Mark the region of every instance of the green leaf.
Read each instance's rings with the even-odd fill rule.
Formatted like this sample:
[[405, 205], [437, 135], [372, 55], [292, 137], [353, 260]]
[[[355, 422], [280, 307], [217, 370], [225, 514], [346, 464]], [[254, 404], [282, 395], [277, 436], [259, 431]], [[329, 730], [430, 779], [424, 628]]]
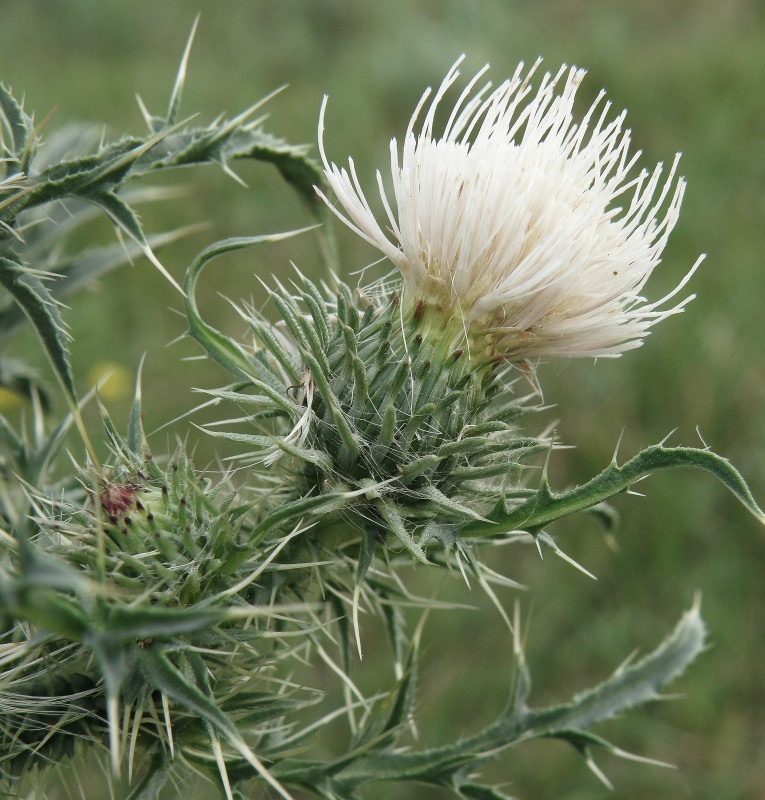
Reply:
[[32, 136], [34, 129], [33, 121], [24, 111], [22, 106], [18, 103], [8, 88], [0, 83], [0, 123], [10, 139], [10, 148], [4, 147], [4, 138], [0, 133], [0, 153], [5, 152], [4, 160], [10, 156], [9, 160], [15, 162], [15, 168], [9, 164], [5, 174], [9, 175], [16, 171], [26, 172], [27, 163], [31, 155]]
[[68, 335], [57, 304], [42, 281], [16, 262], [0, 256], [0, 281], [21, 307], [35, 328], [51, 363], [64, 388], [72, 399], [77, 399], [70, 362], [68, 344]]
[[81, 572], [60, 559], [45, 552], [25, 541], [20, 549], [20, 564], [19, 585], [23, 585], [25, 589], [50, 589], [70, 593], [74, 595], [82, 595], [88, 593], [92, 588], [86, 576]]
[[765, 523], [765, 514], [758, 506], [741, 474], [725, 459], [708, 450], [682, 447], [670, 448], [658, 445], [647, 448], [620, 466], [614, 462], [594, 478], [582, 485], [561, 493], [553, 493], [545, 481], [537, 493], [518, 506], [509, 511], [499, 507], [487, 515], [490, 521], [469, 523], [461, 529], [464, 537], [488, 536], [518, 530], [536, 531], [562, 517], [592, 508], [627, 489], [642, 477], [663, 469], [678, 467], [695, 467], [708, 472], [721, 481], [760, 522]]
[[433, 507], [449, 517], [454, 517], [473, 520], [485, 520], [478, 513], [468, 507], [449, 497], [443, 493], [433, 485], [428, 485], [418, 490], [418, 494], [428, 501]]
[[261, 391], [263, 395], [252, 395], [233, 390], [204, 390], [205, 394], [225, 400], [229, 400], [242, 405], [271, 406], [275, 409], [279, 410], [289, 417], [297, 419], [302, 414], [302, 409], [286, 397], [282, 388], [282, 394], [268, 383], [250, 376], [246, 383]]
[[361, 530], [361, 543], [359, 549], [358, 559], [354, 577], [354, 587], [360, 586], [365, 580], [368, 570], [372, 563], [376, 548], [376, 537], [373, 531], [365, 530]]
[[410, 648], [407, 661], [404, 667], [402, 676], [383, 699], [377, 703], [374, 713], [370, 714], [364, 727], [360, 729], [354, 739], [353, 748], [359, 750], [365, 746], [371, 746], [375, 749], [382, 749], [394, 745], [401, 728], [410, 721], [414, 707], [418, 657], [419, 659], [419, 637], [415, 637]]
[[332, 610], [333, 617], [336, 621], [334, 634], [338, 640], [338, 648], [341, 658], [341, 665], [343, 672], [350, 677], [351, 671], [351, 621], [346, 611], [342, 598], [342, 588], [334, 586], [331, 580], [326, 583], [336, 589], [328, 594], [328, 601]]
[[513, 647], [514, 667], [506, 712], [507, 716], [518, 717], [525, 713], [528, 708], [527, 702], [531, 691], [531, 675], [525, 657], [521, 635], [519, 611], [516, 604], [516, 617], [513, 627]]
[[121, 690], [125, 669], [125, 654], [123, 646], [118, 637], [113, 636], [110, 629], [96, 631], [91, 629], [85, 637], [84, 642], [95, 652], [104, 680], [107, 696], [116, 698]]
[[415, 558], [422, 563], [428, 564], [430, 563], [421, 547], [414, 539], [411, 534], [407, 529], [404, 521], [395, 504], [395, 503], [384, 500], [378, 500], [375, 504], [382, 517], [387, 525], [388, 529]]
[[[52, 298], [58, 302], [84, 287], [90, 285], [99, 278], [139, 257], [145, 251], [139, 244], [131, 240], [125, 240], [120, 243], [91, 248], [51, 264], [47, 248], [41, 246], [41, 242], [36, 242], [28, 250], [30, 263], [37, 263], [33, 254], [38, 253], [46, 272], [55, 275], [56, 279], [47, 287]], [[11, 331], [26, 321], [26, 316], [19, 306], [12, 304], [0, 311], [0, 334]], [[153, 252], [186, 236], [196, 228], [192, 226], [187, 228], [175, 230], [149, 237], [148, 246]], [[58, 248], [58, 241], [46, 241], [45, 244], [53, 248]]]
[[273, 530], [283, 524], [307, 514], [333, 513], [343, 507], [357, 493], [349, 492], [335, 492], [327, 494], [302, 498], [284, 504], [270, 513], [257, 524], [250, 536], [250, 547], [261, 541]]
[[90, 191], [82, 195], [101, 208], [116, 226], [130, 237], [133, 241], [137, 243], [143, 253], [161, 273], [178, 291], [183, 292], [180, 286], [155, 256], [149, 245], [137, 214], [129, 205], [114, 192]]
[[226, 609], [208, 608], [171, 608], [136, 606], [116, 606], [109, 610], [104, 626], [114, 640], [121, 641], [139, 639], [168, 639], [206, 629], [215, 625], [226, 617]]
[[[561, 738], [581, 749], [583, 744], [598, 744], [602, 741], [586, 731], [587, 727], [634, 706], [656, 698], [660, 688], [680, 674], [703, 649], [705, 631], [698, 608], [695, 604], [682, 618], [670, 636], [645, 658], [634, 664], [621, 666], [600, 686], [576, 696], [571, 703], [540, 710], [528, 710], [523, 700], [528, 688], [527, 676], [523, 678], [524, 686], [518, 692], [518, 702], [512, 702], [499, 718], [480, 732], [449, 745], [417, 751], [372, 751], [344, 767], [336, 776], [339, 783], [354, 786], [376, 781], [418, 780], [438, 785], [460, 786], [457, 776], [473, 771], [504, 749], [521, 741], [542, 737]], [[612, 752], [624, 756], [622, 751], [612, 747]]]
[[304, 301], [313, 320], [315, 330], [319, 335], [323, 349], [326, 352], [330, 339], [330, 320], [326, 305], [323, 301], [319, 302], [315, 295], [319, 291], [307, 279], [303, 278], [304, 283], [312, 287], [301, 296]]
[[144, 232], [137, 214], [123, 199], [113, 192], [102, 192], [90, 192], [85, 196], [104, 211], [114, 224], [142, 247], [147, 246]]
[[429, 454], [416, 458], [399, 468], [402, 482], [406, 485], [415, 478], [427, 473], [431, 472], [437, 468], [443, 459], [440, 455], [434, 454]]
[[157, 800], [162, 789], [166, 784], [170, 775], [170, 762], [167, 754], [160, 751], [154, 754], [144, 776], [138, 785], [131, 791], [125, 800]]
[[22, 207], [28, 208], [66, 197], [83, 197], [89, 193], [106, 193], [111, 191], [125, 180], [134, 163], [155, 141], [131, 137], [126, 137], [118, 141], [105, 146], [96, 153], [58, 162], [53, 164], [37, 175], [31, 191], [23, 197]]
[[194, 20], [186, 43], [174, 84], [172, 90], [165, 119], [167, 125], [173, 125], [177, 122], [180, 109], [181, 99], [185, 81], [187, 67], [192, 46], [199, 20], [199, 14]]
[[137, 374], [133, 402], [131, 406], [126, 442], [128, 448], [139, 457], [142, 457], [147, 448], [147, 444], [142, 421], [142, 395], [141, 382], [143, 365], [145, 356], [141, 358]]
[[166, 652], [155, 646], [139, 650], [139, 661], [143, 673], [148, 683], [155, 689], [165, 694], [191, 713], [200, 716], [228, 739], [240, 740], [238, 732], [232, 721], [221, 711], [214, 701], [188, 680], [172, 662]]
[[251, 361], [240, 345], [207, 323], [201, 318], [196, 301], [196, 288], [200, 273], [209, 262], [222, 255], [261, 243], [280, 241], [291, 237], [310, 229], [306, 228], [279, 234], [231, 238], [217, 242], [201, 252], [192, 263], [187, 270], [183, 286], [186, 296], [185, 303], [190, 335], [200, 343], [210, 357], [238, 378], [250, 379], [252, 371]]
[[231, 144], [229, 156], [233, 158], [249, 158], [271, 163], [276, 167], [286, 182], [292, 186], [317, 218], [324, 218], [326, 206], [317, 195], [315, 187], [323, 183], [323, 174], [319, 165], [308, 156], [309, 148], [304, 145], [290, 145], [283, 140], [259, 130], [249, 131], [249, 142], [240, 141], [235, 138]]
[[332, 474], [334, 467], [332, 459], [324, 451], [306, 447], [295, 447], [285, 440], [277, 437], [273, 439], [273, 444], [284, 452], [297, 458], [307, 463], [313, 464], [320, 470], [326, 474]]
[[284, 141], [260, 130], [249, 130], [248, 142], [241, 131], [232, 137], [226, 156], [233, 159], [249, 158], [273, 164], [278, 170], [283, 179], [293, 188], [304, 203], [311, 217], [322, 223], [319, 235], [322, 259], [326, 268], [333, 273], [338, 272], [339, 262], [336, 244], [331, 225], [332, 214], [316, 192], [316, 187], [322, 185], [324, 181], [323, 172], [317, 163], [309, 157], [310, 147], [303, 145], [291, 145]]
[[142, 670], [148, 682], [153, 686], [190, 712], [197, 715], [244, 757], [255, 772], [285, 798], [289, 798], [288, 794], [247, 745], [234, 724], [216, 703], [209, 686], [206, 665], [199, 655], [192, 653], [179, 653], [178, 657], [182, 664], [183, 671], [174, 665], [166, 653], [155, 647], [151, 647], [140, 651]]
[[346, 469], [354, 464], [360, 453], [360, 447], [359, 438], [348, 419], [339, 400], [332, 390], [330, 384], [329, 377], [318, 361], [312, 354], [305, 352], [304, 357], [307, 365], [315, 382], [317, 390], [326, 406], [330, 409], [341, 444], [339, 455]]
[[390, 402], [383, 411], [377, 440], [373, 446], [373, 456], [376, 462], [381, 462], [387, 453], [391, 446], [398, 430], [396, 403]]
[[[247, 321], [255, 337], [266, 350], [273, 355], [293, 386], [299, 385], [301, 380], [300, 369], [294, 362], [293, 354], [281, 344], [266, 322], [256, 318], [249, 317]], [[270, 382], [276, 388], [276, 384], [282, 391], [284, 387], [283, 379], [275, 380], [275, 375], [271, 371]]]
[[621, 666], [608, 679], [598, 686], [576, 696], [571, 703], [531, 712], [524, 718], [525, 738], [529, 736], [552, 735], [559, 731], [586, 729], [625, 710], [658, 698], [660, 688], [682, 673], [703, 649], [705, 637], [705, 627], [700, 615], [698, 605], [694, 605], [681, 619], [673, 632], [650, 654], [635, 664]]
[[460, 798], [464, 798], [464, 800], [512, 800], [511, 796], [501, 792], [495, 787], [474, 783], [463, 783], [458, 786], [456, 790]]
[[111, 761], [113, 771], [118, 772], [121, 759], [121, 744], [119, 734], [120, 721], [119, 716], [119, 702], [125, 675], [125, 652], [118, 638], [113, 636], [112, 631], [96, 631], [90, 630], [84, 638], [84, 642], [91, 647], [96, 656], [104, 680]]
[[14, 587], [8, 587], [0, 572], [0, 606], [9, 616], [32, 624], [44, 631], [56, 634], [70, 640], [81, 641], [88, 629], [88, 621], [79, 602], [68, 595], [40, 586], [13, 592]]
[[240, 727], [259, 725], [266, 722], [283, 718], [285, 714], [306, 708], [309, 703], [304, 700], [298, 700], [263, 692], [238, 692], [220, 703], [221, 708], [224, 712], [234, 714]]
[[[29, 400], [38, 399], [43, 411], [49, 411], [50, 403], [47, 393], [39, 383], [36, 371], [31, 367], [15, 359], [0, 356], [0, 386]], [[27, 318], [15, 303], [10, 308], [19, 311], [19, 315], [22, 320]]]

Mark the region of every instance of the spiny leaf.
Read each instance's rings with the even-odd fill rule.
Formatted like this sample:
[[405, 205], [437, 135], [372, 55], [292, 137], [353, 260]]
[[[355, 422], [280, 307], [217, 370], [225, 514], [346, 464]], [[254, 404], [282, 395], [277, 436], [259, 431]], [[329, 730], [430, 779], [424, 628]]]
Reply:
[[[92, 248], [54, 263], [44, 262], [46, 272], [56, 276], [56, 280], [46, 287], [54, 300], [59, 301], [101, 277], [140, 256], [145, 251], [137, 242], [126, 240], [121, 243]], [[11, 305], [0, 311], [0, 333], [11, 331], [23, 322], [27, 317], [17, 305]], [[154, 251], [174, 242], [196, 230], [197, 226], [190, 227], [148, 237], [147, 243], [149, 248]], [[34, 253], [39, 250], [36, 243]]]
[[[0, 83], [0, 124], [6, 131], [10, 139], [10, 148], [2, 147], [6, 154], [11, 157], [18, 170], [26, 172], [26, 162], [29, 157], [30, 145], [34, 127], [32, 119], [26, 114], [9, 89]], [[13, 170], [10, 163], [5, 173], [10, 175]], [[0, 144], [4, 145], [2, 131], [0, 131]]]
[[270, 513], [256, 526], [251, 535], [250, 543], [253, 545], [261, 541], [273, 530], [279, 526], [309, 513], [315, 514], [335, 512], [347, 504], [356, 493], [352, 492], [334, 492], [323, 495], [306, 497], [285, 504]]
[[340, 453], [347, 468], [354, 463], [360, 454], [360, 448], [359, 437], [348, 420], [339, 400], [331, 388], [328, 376], [326, 372], [315, 357], [306, 351], [304, 357], [319, 394], [331, 413], [341, 442]]
[[227, 738], [239, 739], [239, 733], [230, 719], [220, 710], [219, 706], [188, 680], [172, 662], [167, 653], [158, 647], [152, 646], [139, 651], [139, 663], [148, 683], [158, 691], [163, 692], [187, 710], [203, 718]]
[[201, 272], [208, 263], [219, 256], [261, 243], [279, 241], [294, 236], [311, 228], [305, 228], [284, 233], [251, 237], [237, 237], [220, 241], [208, 247], [199, 254], [187, 270], [183, 286], [186, 296], [186, 312], [189, 323], [190, 335], [199, 342], [211, 358], [239, 378], [249, 379], [251, 375], [251, 362], [242, 348], [234, 341], [204, 321], [199, 312], [196, 301], [196, 286]]
[[376, 547], [376, 537], [372, 531], [363, 530], [362, 535], [357, 564], [354, 577], [354, 586], [358, 586], [362, 585], [366, 577], [368, 570], [372, 563]]
[[311, 315], [314, 325], [315, 330], [320, 338], [321, 344], [325, 352], [328, 346], [330, 338], [330, 319], [324, 303], [319, 303], [310, 290], [303, 295], [303, 299]]
[[204, 394], [225, 400], [229, 400], [241, 405], [254, 405], [258, 407], [267, 407], [271, 410], [278, 411], [291, 418], [298, 418], [303, 410], [284, 395], [282, 386], [282, 394], [270, 384], [251, 377], [246, 384], [260, 390], [263, 394], [253, 395], [238, 391], [225, 389], [221, 390], [203, 390]]
[[365, 743], [373, 744], [375, 749], [381, 749], [394, 745], [401, 728], [410, 720], [414, 706], [417, 669], [419, 654], [419, 636], [411, 644], [406, 664], [403, 667], [402, 676], [378, 704], [374, 714], [370, 715], [366, 725], [355, 737], [353, 747], [359, 750]]
[[397, 431], [397, 412], [395, 403], [389, 403], [382, 412], [382, 419], [380, 423], [380, 427], [375, 446], [374, 454], [377, 460], [381, 461], [392, 444]]
[[146, 770], [144, 777], [127, 796], [126, 800], [157, 800], [162, 789], [166, 784], [170, 776], [170, 760], [167, 753], [158, 750], [153, 756]]
[[239, 131], [231, 137], [225, 152], [226, 158], [237, 159], [249, 158], [273, 164], [287, 183], [295, 190], [305, 205], [312, 218], [322, 223], [319, 238], [321, 254], [325, 267], [331, 272], [337, 272], [339, 265], [337, 249], [330, 221], [331, 216], [326, 205], [319, 197], [315, 188], [323, 184], [324, 176], [318, 164], [308, 156], [310, 148], [304, 145], [291, 145], [283, 140], [257, 129], [245, 131]]
[[[326, 344], [323, 343], [317, 331], [311, 323], [302, 315], [298, 315], [296, 321], [303, 333], [303, 338], [307, 343], [307, 348], [325, 371], [329, 373], [329, 366], [326, 355]], [[286, 315], [281, 318], [287, 320]]]
[[166, 116], [166, 123], [169, 127], [177, 122], [180, 108], [182, 94], [185, 82], [187, 67], [192, 46], [199, 20], [198, 14], [192, 25], [176, 76], [175, 82], [172, 89]]
[[104, 627], [115, 641], [131, 641], [137, 639], [167, 639], [206, 629], [218, 623], [226, 617], [226, 610], [222, 608], [171, 608], [119, 605], [109, 610]]
[[83, 196], [89, 192], [105, 193], [113, 190], [125, 181], [133, 165], [156, 140], [133, 137], [125, 137], [102, 148], [96, 153], [54, 163], [36, 176], [32, 190], [23, 197], [23, 207], [28, 208], [66, 197]]
[[[35, 369], [15, 359], [0, 356], [0, 386], [27, 399], [32, 399], [36, 396], [39, 401], [43, 411], [48, 411], [50, 407], [48, 395], [40, 384]], [[13, 304], [10, 309], [18, 312], [20, 319], [25, 320], [26, 316], [17, 305]]]
[[324, 452], [313, 448], [294, 446], [284, 439], [277, 437], [273, 439], [273, 445], [277, 447], [284, 452], [297, 458], [305, 462], [313, 464], [320, 470], [326, 474], [330, 474], [333, 470], [333, 463], [331, 457]]
[[290, 145], [283, 140], [261, 131], [256, 130], [249, 132], [250, 142], [232, 140], [230, 158], [249, 158], [269, 162], [275, 165], [282, 176], [298, 193], [317, 218], [324, 219], [326, 207], [316, 193], [315, 186], [323, 184], [323, 174], [318, 165], [308, 157], [308, 147], [302, 146]]
[[133, 402], [131, 408], [126, 441], [127, 447], [135, 454], [139, 457], [143, 455], [147, 445], [142, 420], [142, 389], [141, 385], [142, 371], [145, 357], [142, 357], [138, 368], [135, 386]]
[[474, 783], [461, 783], [456, 789], [458, 796], [467, 800], [514, 800], [511, 796], [500, 791], [495, 787]]
[[119, 734], [119, 703], [125, 672], [125, 653], [118, 639], [112, 635], [112, 631], [96, 631], [90, 630], [84, 638], [85, 643], [90, 646], [96, 656], [104, 680], [109, 734], [109, 745], [112, 769], [113, 774], [119, 774], [121, 758], [121, 744]]
[[51, 363], [64, 388], [72, 400], [77, 397], [69, 358], [68, 339], [63, 321], [57, 304], [42, 281], [16, 262], [0, 256], [0, 281], [22, 308], [36, 330]]
[[519, 606], [516, 602], [515, 611], [515, 618], [513, 624], [513, 647], [514, 667], [506, 712], [507, 716], [519, 717], [527, 711], [528, 707], [527, 703], [531, 690], [531, 675], [526, 661], [522, 642]]
[[[276, 336], [267, 323], [251, 316], [246, 319], [256, 338], [265, 349], [273, 355], [276, 361], [281, 367], [293, 386], [297, 386], [300, 382], [300, 374], [298, 366], [294, 362], [294, 355], [280, 343]], [[283, 381], [278, 379], [271, 370], [270, 381], [274, 388], [283, 388]]]
[[460, 518], [474, 520], [484, 520], [482, 516], [470, 508], [449, 497], [432, 485], [429, 485], [417, 491], [430, 503], [444, 513], [451, 517], [455, 516]]
[[700, 615], [698, 606], [694, 605], [681, 619], [673, 632], [653, 652], [637, 663], [621, 667], [600, 685], [576, 696], [571, 703], [531, 712], [523, 721], [529, 736], [552, 735], [554, 731], [586, 729], [625, 710], [657, 698], [659, 689], [684, 671], [703, 649], [705, 634], [705, 627]]
[[727, 460], [709, 450], [683, 447], [671, 448], [656, 445], [647, 448], [621, 466], [613, 463], [589, 482], [565, 492], [553, 494], [545, 483], [537, 493], [520, 505], [508, 512], [499, 507], [489, 515], [490, 523], [472, 522], [463, 528], [463, 535], [470, 537], [496, 534], [521, 529], [533, 532], [562, 517], [596, 506], [628, 488], [642, 477], [663, 469], [678, 467], [695, 467], [708, 472], [722, 482], [759, 521], [765, 523], [765, 513], [759, 508], [742, 476]]
[[421, 547], [414, 539], [411, 534], [407, 529], [404, 521], [395, 504], [384, 500], [378, 500], [376, 506], [390, 531], [413, 556], [419, 561], [426, 564], [430, 563], [427, 557]]
[[696, 605], [681, 618], [674, 631], [659, 647], [638, 663], [621, 667], [601, 685], [574, 698], [571, 703], [546, 709], [529, 711], [523, 704], [512, 703], [497, 720], [478, 733], [450, 745], [410, 752], [392, 751], [373, 751], [351, 763], [335, 776], [339, 783], [351, 786], [362, 785], [369, 781], [417, 780], [439, 785], [449, 785], [456, 776], [474, 770], [501, 750], [521, 741], [539, 737], [570, 738], [573, 744], [581, 743], [584, 737], [591, 737], [586, 728], [623, 710], [656, 698], [659, 689], [678, 675], [690, 664], [703, 648], [704, 628]]
[[137, 243], [144, 254], [169, 282], [179, 291], [183, 293], [181, 287], [158, 260], [152, 251], [146, 238], [138, 216], [132, 208], [113, 191], [106, 192], [88, 192], [85, 196], [103, 210], [117, 227]]
[[183, 672], [173, 664], [168, 655], [157, 648], [151, 647], [140, 652], [142, 668], [147, 679], [156, 689], [164, 693], [187, 710], [199, 716], [247, 760], [251, 767], [284, 798], [291, 800], [291, 797], [249, 748], [231, 719], [221, 710], [210, 691], [205, 664], [199, 656], [193, 653], [184, 653], [177, 656], [184, 664]]

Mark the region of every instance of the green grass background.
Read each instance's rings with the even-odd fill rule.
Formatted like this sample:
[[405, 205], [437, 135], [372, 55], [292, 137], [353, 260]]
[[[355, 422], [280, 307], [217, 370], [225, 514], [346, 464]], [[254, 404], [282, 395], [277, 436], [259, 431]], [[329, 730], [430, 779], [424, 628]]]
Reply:
[[[270, 103], [269, 130], [294, 142], [315, 142], [320, 97], [328, 92], [327, 148], [335, 161], [352, 152], [365, 185], [372, 187], [375, 167], [387, 165], [388, 140], [401, 135], [423, 87], [437, 83], [460, 53], [467, 53], [466, 72], [491, 61], [495, 81], [510, 74], [519, 60], [543, 55], [550, 70], [567, 61], [590, 69], [582, 91], [583, 105], [605, 86], [616, 109], [629, 108], [628, 121], [649, 165], [683, 150], [682, 171], [690, 182], [681, 219], [648, 292], [655, 298], [677, 282], [701, 251], [709, 256], [690, 286], [698, 295], [684, 314], [662, 323], [641, 349], [617, 360], [555, 362], [542, 367], [540, 378], [560, 440], [575, 447], [555, 454], [550, 467], [554, 487], [584, 480], [608, 463], [620, 435], [625, 457], [675, 431], [671, 443], [699, 444], [698, 436], [740, 468], [762, 504], [765, 499], [765, 362], [765, 101], [765, 6], [758, 0], [650, 0], [640, 3], [573, 0], [528, 2], [493, 0], [164, 0], [156, 3], [103, 0], [4, 0], [0, 4], [0, 78], [21, 94], [50, 129], [78, 119], [105, 124], [112, 134], [141, 129], [134, 92], [153, 110], [163, 110], [188, 29], [197, 10], [203, 15], [191, 62], [184, 109], [206, 117], [238, 111], [285, 82], [290, 87]], [[712, 647], [673, 688], [684, 695], [600, 728], [627, 749], [677, 764], [675, 771], [599, 758], [617, 788], [609, 794], [565, 746], [546, 742], [523, 746], [501, 757], [489, 771], [521, 798], [647, 798], [761, 800], [765, 795], [765, 541], [758, 527], [723, 489], [701, 474], [664, 473], [642, 484], [646, 499], [626, 496], [617, 502], [624, 521], [613, 543], [588, 519], [567, 522], [555, 530], [561, 545], [600, 578], [595, 583], [563, 564], [521, 548], [506, 551], [494, 563], [530, 588], [520, 597], [525, 615], [531, 614], [528, 648], [538, 703], [557, 701], [603, 677], [636, 647], [654, 646], [700, 589]], [[84, 389], [91, 365], [103, 359], [132, 371], [147, 351], [144, 387], [149, 427], [161, 425], [198, 402], [190, 387], [213, 386], [226, 379], [210, 365], [182, 359], [197, 352], [189, 341], [166, 346], [184, 331], [177, 295], [143, 261], [105, 279], [97, 289], [73, 299], [67, 318], [74, 335], [73, 358]], [[510, 652], [509, 637], [475, 588], [470, 595], [447, 581], [444, 595], [476, 603], [480, 611], [436, 614], [429, 623], [420, 702], [423, 741], [441, 741], [474, 728], [505, 700]], [[209, 228], [161, 255], [177, 278], [194, 252], [216, 238], [283, 230], [304, 224], [300, 207], [269, 166], [242, 167], [246, 190], [211, 168], [175, 176], [189, 189], [183, 199], [144, 212], [147, 230], [208, 219]], [[262, 299], [258, 277], [289, 274], [291, 260], [310, 273], [320, 268], [310, 236], [214, 264], [204, 279], [206, 314], [221, 327], [236, 333], [241, 329], [222, 296]], [[370, 263], [377, 255], [351, 235], [338, 231], [347, 274]], [[187, 433], [203, 462], [213, 451], [193, 428]], [[400, 800], [440, 794], [396, 788]], [[18, 339], [0, 345], [9, 353], [31, 345]], [[158, 452], [172, 435], [164, 430], [154, 440]], [[420, 572], [413, 578], [427, 591], [432, 578]], [[112, 406], [124, 420], [124, 402]], [[394, 796], [391, 786], [373, 796]]]

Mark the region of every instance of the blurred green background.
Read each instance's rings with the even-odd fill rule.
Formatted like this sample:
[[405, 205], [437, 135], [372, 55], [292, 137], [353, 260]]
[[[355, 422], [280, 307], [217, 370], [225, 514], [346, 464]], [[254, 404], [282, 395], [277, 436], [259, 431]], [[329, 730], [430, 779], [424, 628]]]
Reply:
[[[328, 92], [327, 148], [337, 162], [352, 152], [365, 185], [372, 187], [375, 167], [387, 165], [388, 140], [401, 135], [424, 86], [438, 83], [460, 52], [467, 53], [466, 73], [489, 61], [495, 81], [510, 75], [518, 61], [543, 55], [550, 70], [567, 61], [590, 71], [581, 93], [583, 106], [604, 86], [617, 109], [628, 107], [628, 122], [649, 166], [683, 150], [682, 169], [689, 183], [681, 219], [648, 292], [656, 298], [678, 281], [701, 251], [709, 255], [690, 286], [698, 295], [684, 314], [662, 323], [641, 349], [617, 360], [556, 362], [539, 373], [560, 440], [576, 448], [555, 453], [550, 468], [554, 487], [585, 480], [609, 462], [619, 436], [624, 458], [675, 430], [670, 443], [697, 444], [702, 440], [740, 467], [761, 503], [765, 500], [765, 361], [765, 5], [759, 0], [650, 0], [646, 2], [462, 0], [164, 0], [160, 3], [126, 3], [109, 0], [3, 0], [0, 28], [0, 76], [53, 128], [78, 119], [103, 124], [112, 135], [143, 128], [134, 93], [155, 111], [163, 111], [188, 30], [197, 11], [202, 13], [184, 101], [185, 113], [234, 114], [283, 83], [290, 87], [269, 104], [268, 130], [295, 142], [314, 142], [320, 98]], [[599, 577], [596, 582], [523, 546], [503, 552], [492, 563], [530, 588], [521, 598], [524, 615], [531, 614], [528, 647], [537, 703], [558, 701], [603, 677], [638, 645], [644, 652], [661, 638], [700, 589], [712, 647], [674, 687], [684, 697], [646, 709], [600, 729], [628, 750], [678, 765], [675, 771], [599, 758], [617, 791], [608, 793], [564, 745], [537, 742], [507, 753], [489, 769], [511, 794], [524, 798], [705, 798], [717, 800], [763, 800], [765, 790], [765, 539], [756, 524], [720, 486], [698, 473], [656, 476], [641, 486], [648, 498], [624, 497], [618, 503], [624, 521], [613, 542], [585, 517], [554, 529], [563, 548]], [[185, 331], [177, 294], [143, 261], [105, 278], [97, 290], [75, 297], [66, 316], [74, 335], [73, 358], [83, 390], [104, 361], [133, 373], [143, 351], [148, 353], [144, 378], [148, 428], [161, 425], [199, 402], [191, 387], [213, 387], [226, 378], [205, 362], [183, 359], [198, 352], [190, 341], [169, 344]], [[423, 741], [439, 741], [470, 730], [504, 701], [508, 680], [510, 638], [481, 596], [447, 580], [443, 595], [475, 603], [480, 611], [435, 614], [429, 623], [420, 701]], [[212, 168], [173, 176], [188, 188], [184, 198], [143, 211], [148, 232], [206, 219], [210, 227], [160, 255], [177, 278], [193, 254], [215, 238], [284, 230], [304, 225], [302, 210], [270, 166], [242, 166], [245, 189]], [[258, 277], [290, 274], [290, 260], [314, 275], [320, 266], [310, 235], [216, 263], [204, 278], [206, 315], [233, 333], [241, 328], [223, 297], [263, 299]], [[377, 254], [343, 230], [337, 232], [347, 274], [372, 262]], [[188, 436], [202, 464], [212, 456], [210, 441], [184, 423], [158, 433], [153, 444], [160, 453], [176, 431]], [[109, 407], [123, 420], [126, 401], [117, 384]], [[416, 789], [394, 790], [400, 799], [441, 796]], [[35, 357], [31, 340], [1, 343], [8, 353], [20, 347]], [[427, 592], [434, 578], [420, 571], [413, 578]], [[392, 796], [391, 786], [374, 797]]]

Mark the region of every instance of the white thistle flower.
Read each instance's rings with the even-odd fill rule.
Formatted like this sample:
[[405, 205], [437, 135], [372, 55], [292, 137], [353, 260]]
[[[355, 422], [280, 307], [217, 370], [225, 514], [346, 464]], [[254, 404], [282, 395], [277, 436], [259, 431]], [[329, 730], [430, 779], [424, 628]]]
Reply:
[[458, 78], [460, 59], [450, 70], [429, 105], [418, 133], [414, 128], [431, 92], [425, 91], [411, 119], [400, 154], [395, 138], [391, 142], [392, 204], [378, 170], [377, 181], [388, 231], [378, 222], [363, 191], [351, 158], [347, 170], [327, 161], [323, 140], [325, 96], [319, 123], [319, 145], [326, 178], [344, 212], [325, 200], [343, 222], [382, 252], [402, 273], [410, 302], [435, 302], [451, 309], [468, 331], [493, 333], [496, 351], [516, 361], [548, 356], [614, 356], [639, 345], [654, 323], [680, 311], [692, 296], [668, 308], [667, 303], [681, 290], [703, 257], [699, 259], [680, 284], [660, 301], [648, 302], [641, 293], [677, 220], [686, 182], [676, 176], [678, 155], [665, 177], [662, 164], [631, 177], [640, 152], [629, 154], [630, 130], [624, 128], [625, 111], [611, 120], [603, 91], [578, 123], [573, 112], [575, 95], [586, 71], [563, 66], [555, 76], [545, 73], [536, 92], [529, 83], [538, 63], [525, 74], [521, 63], [512, 77], [491, 91], [490, 84], [476, 89], [487, 65], [463, 89], [439, 137], [434, 134], [435, 114], [446, 92]]

